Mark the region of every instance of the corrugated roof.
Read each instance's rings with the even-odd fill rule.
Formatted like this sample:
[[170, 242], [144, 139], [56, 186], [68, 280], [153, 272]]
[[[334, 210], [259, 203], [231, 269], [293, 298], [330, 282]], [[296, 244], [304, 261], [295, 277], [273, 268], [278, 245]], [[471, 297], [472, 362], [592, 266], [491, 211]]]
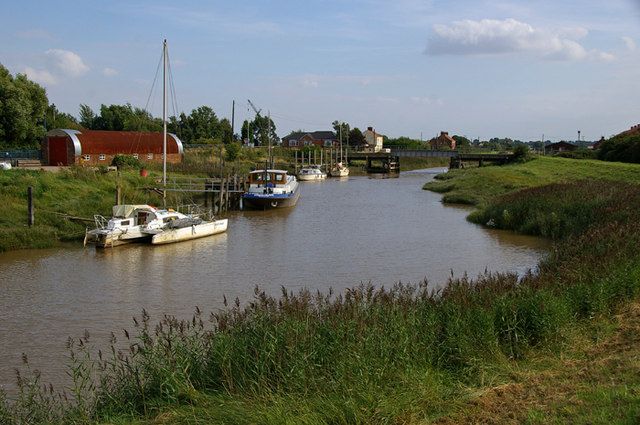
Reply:
[[[139, 132], [117, 131], [81, 130], [75, 133], [80, 142], [83, 154], [137, 153], [145, 153], [162, 154], [163, 150], [163, 134], [159, 132]], [[182, 143], [178, 137], [168, 132], [167, 137], [167, 154], [177, 154], [183, 152]]]

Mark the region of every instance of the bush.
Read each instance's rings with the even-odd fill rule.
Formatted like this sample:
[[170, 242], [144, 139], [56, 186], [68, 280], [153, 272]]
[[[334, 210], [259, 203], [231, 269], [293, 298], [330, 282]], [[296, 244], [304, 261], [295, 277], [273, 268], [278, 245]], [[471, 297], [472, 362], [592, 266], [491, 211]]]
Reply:
[[130, 155], [124, 155], [118, 154], [120, 155], [116, 155], [112, 161], [111, 165], [116, 166], [120, 169], [133, 168], [131, 169], [141, 168], [141, 162], [136, 158]]

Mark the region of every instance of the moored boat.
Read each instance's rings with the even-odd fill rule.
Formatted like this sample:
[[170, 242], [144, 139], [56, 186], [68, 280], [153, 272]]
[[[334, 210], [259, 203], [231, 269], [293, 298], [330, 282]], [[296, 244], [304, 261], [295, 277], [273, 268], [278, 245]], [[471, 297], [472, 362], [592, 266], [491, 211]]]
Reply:
[[315, 165], [311, 165], [313, 166], [303, 167], [298, 173], [298, 179], [301, 181], [321, 181], [327, 179], [327, 174], [321, 170], [319, 166]]
[[338, 162], [335, 167], [331, 169], [330, 174], [333, 177], [345, 177], [349, 176], [349, 168], [341, 162]]
[[154, 244], [164, 244], [199, 238], [227, 231], [228, 219], [206, 221], [195, 215], [181, 213], [177, 211], [160, 209], [147, 205], [115, 205], [113, 209], [113, 217], [107, 221], [103, 216], [95, 216], [96, 229], [86, 232], [85, 243], [94, 243], [97, 247], [104, 248], [113, 247], [132, 242], [150, 242]]
[[249, 186], [247, 191], [242, 195], [243, 207], [255, 209], [265, 209], [289, 207], [296, 205], [299, 195], [299, 185], [295, 176], [289, 175], [286, 170], [268, 169], [252, 171], [249, 175]]

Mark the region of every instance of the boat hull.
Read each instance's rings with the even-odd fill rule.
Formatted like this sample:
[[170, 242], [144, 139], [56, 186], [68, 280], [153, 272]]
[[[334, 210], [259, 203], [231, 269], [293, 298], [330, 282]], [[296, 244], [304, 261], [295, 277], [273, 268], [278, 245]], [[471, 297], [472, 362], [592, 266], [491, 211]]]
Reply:
[[301, 181], [321, 181], [326, 179], [326, 174], [309, 174], [303, 175], [305, 174], [299, 174], [298, 176], [298, 180]]
[[136, 242], [144, 242], [149, 240], [151, 236], [137, 231], [132, 231], [125, 233], [117, 233], [106, 231], [88, 231], [86, 237], [86, 242], [94, 245], [99, 248], [108, 248]]
[[253, 209], [265, 210], [267, 209], [292, 207], [296, 205], [299, 197], [299, 190], [297, 190], [292, 194], [281, 195], [277, 194], [261, 194], [245, 193], [242, 198], [244, 208]]
[[151, 243], [155, 245], [172, 243], [205, 237], [225, 232], [227, 229], [228, 223], [228, 219], [222, 219], [191, 226], [174, 229], [167, 229], [151, 237]]

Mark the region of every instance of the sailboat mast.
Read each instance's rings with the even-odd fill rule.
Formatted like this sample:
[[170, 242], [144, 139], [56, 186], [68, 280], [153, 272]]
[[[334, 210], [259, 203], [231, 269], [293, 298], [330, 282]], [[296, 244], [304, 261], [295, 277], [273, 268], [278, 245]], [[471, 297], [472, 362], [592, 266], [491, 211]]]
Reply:
[[166, 94], [167, 76], [167, 43], [166, 38], [163, 43], [163, 109], [162, 113], [163, 127], [163, 196], [166, 200], [166, 179], [167, 157], [167, 98]]

